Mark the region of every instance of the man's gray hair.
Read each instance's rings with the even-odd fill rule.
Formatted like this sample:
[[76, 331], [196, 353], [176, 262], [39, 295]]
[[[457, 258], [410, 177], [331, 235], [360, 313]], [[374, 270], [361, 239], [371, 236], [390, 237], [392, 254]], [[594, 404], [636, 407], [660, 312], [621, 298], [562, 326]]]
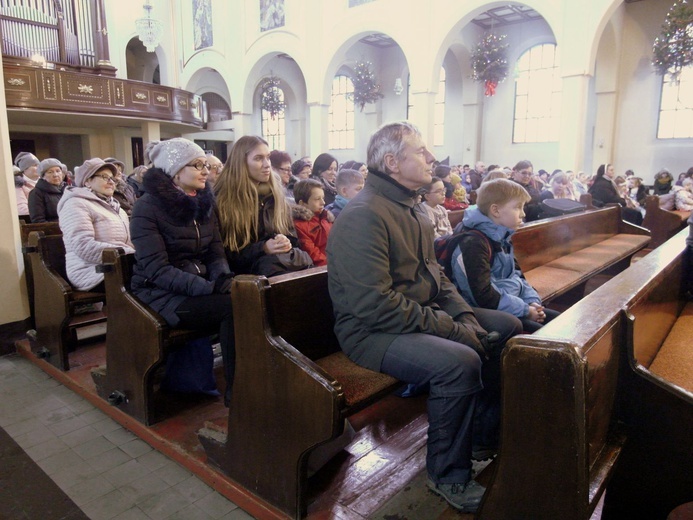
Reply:
[[392, 173], [387, 168], [385, 162], [385, 155], [392, 154], [398, 159], [402, 159], [405, 145], [404, 136], [413, 134], [421, 138], [421, 133], [416, 126], [406, 121], [402, 121], [384, 124], [371, 137], [367, 149], [367, 167], [388, 174]]

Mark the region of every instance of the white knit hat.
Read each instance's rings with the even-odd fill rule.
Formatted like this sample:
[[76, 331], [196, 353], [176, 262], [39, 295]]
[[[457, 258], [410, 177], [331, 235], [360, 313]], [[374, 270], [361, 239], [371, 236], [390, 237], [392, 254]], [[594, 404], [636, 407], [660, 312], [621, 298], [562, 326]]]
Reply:
[[205, 153], [202, 148], [190, 140], [183, 138], [174, 138], [164, 141], [154, 141], [149, 143], [146, 148], [144, 154], [145, 164], [152, 163], [154, 167], [162, 169], [168, 176], [173, 177], [181, 170], [193, 160], [199, 157], [205, 157]]

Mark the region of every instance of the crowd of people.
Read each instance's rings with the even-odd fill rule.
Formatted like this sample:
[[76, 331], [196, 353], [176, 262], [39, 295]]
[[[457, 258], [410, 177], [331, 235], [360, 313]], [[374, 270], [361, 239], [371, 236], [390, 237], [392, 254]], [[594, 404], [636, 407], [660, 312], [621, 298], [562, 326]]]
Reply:
[[[473, 480], [471, 458], [492, 455], [498, 443], [500, 354], [508, 338], [519, 333], [536, 331], [559, 314], [543, 305], [540, 297], [523, 276], [513, 252], [512, 235], [522, 223], [544, 217], [548, 199], [568, 199], [577, 203], [582, 194], [590, 193], [595, 204], [621, 204], [624, 219], [641, 224], [646, 190], [639, 177], [617, 175], [612, 164], [600, 164], [595, 176], [556, 169], [551, 175], [524, 159], [511, 168], [443, 164], [435, 161], [416, 126], [402, 122], [383, 125], [370, 139], [366, 162], [348, 161], [342, 164], [328, 152], [294, 161], [286, 151], [272, 150], [262, 137], [244, 136], [235, 142], [225, 163], [183, 137], [148, 143], [144, 164], [124, 178], [124, 163], [116, 158], [89, 158], [72, 173], [57, 158], [40, 159], [24, 151], [16, 156], [15, 180], [18, 212], [35, 222], [58, 221], [64, 237], [68, 280], [79, 290], [103, 290], [103, 276], [94, 270], [105, 248], [120, 247], [135, 256], [131, 287], [134, 294], [164, 318], [171, 327], [218, 328], [226, 382], [225, 403], [229, 404], [234, 378], [235, 355], [233, 313], [229, 295], [234, 275], [244, 273], [268, 276], [328, 264], [328, 280], [336, 318], [335, 332], [345, 353], [359, 365], [394, 376], [409, 385], [410, 394], [427, 390], [429, 422], [427, 466], [430, 489], [461, 511], [475, 512], [485, 489]], [[658, 195], [674, 192], [677, 206], [693, 208], [693, 167], [676, 182], [666, 170], [657, 174], [654, 190]], [[462, 223], [453, 231], [447, 212], [465, 209]]]

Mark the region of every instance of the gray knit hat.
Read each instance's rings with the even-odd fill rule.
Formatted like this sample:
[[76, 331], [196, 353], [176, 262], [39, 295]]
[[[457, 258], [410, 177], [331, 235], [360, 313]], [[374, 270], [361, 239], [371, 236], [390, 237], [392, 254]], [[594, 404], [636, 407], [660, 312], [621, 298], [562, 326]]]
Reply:
[[47, 170], [53, 167], [58, 167], [62, 170], [62, 163], [58, 159], [52, 158], [48, 158], [40, 161], [39, 169], [41, 177], [47, 172]]
[[146, 148], [144, 154], [145, 164], [152, 163], [154, 167], [162, 169], [168, 175], [172, 178], [181, 170], [193, 160], [199, 157], [205, 157], [205, 153], [203, 149], [193, 142], [184, 138], [174, 138], [164, 141], [154, 141], [149, 143]]
[[106, 163], [102, 158], [92, 158], [87, 160], [80, 166], [76, 167], [75, 172], [75, 185], [79, 187], [84, 187], [86, 181], [101, 169], [105, 168], [110, 170], [114, 177], [118, 173], [115, 165], [111, 163]]
[[116, 158], [112, 157], [107, 158], [103, 160], [108, 163], [112, 163], [120, 166], [122, 172], [123, 171], [125, 170], [125, 164], [121, 161]]
[[15, 159], [15, 164], [19, 167], [22, 172], [35, 165], [38, 166], [40, 162], [37, 157], [33, 154], [29, 152], [20, 152]]

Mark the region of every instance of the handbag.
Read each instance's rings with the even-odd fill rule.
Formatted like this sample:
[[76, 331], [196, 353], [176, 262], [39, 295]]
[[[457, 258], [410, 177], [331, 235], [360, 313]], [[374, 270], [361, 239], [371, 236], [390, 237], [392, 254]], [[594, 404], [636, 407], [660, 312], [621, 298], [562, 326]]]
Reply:
[[295, 247], [288, 252], [272, 255], [264, 255], [254, 262], [251, 271], [253, 274], [262, 275], [269, 277], [285, 273], [303, 270], [314, 266], [312, 259], [308, 253]]

